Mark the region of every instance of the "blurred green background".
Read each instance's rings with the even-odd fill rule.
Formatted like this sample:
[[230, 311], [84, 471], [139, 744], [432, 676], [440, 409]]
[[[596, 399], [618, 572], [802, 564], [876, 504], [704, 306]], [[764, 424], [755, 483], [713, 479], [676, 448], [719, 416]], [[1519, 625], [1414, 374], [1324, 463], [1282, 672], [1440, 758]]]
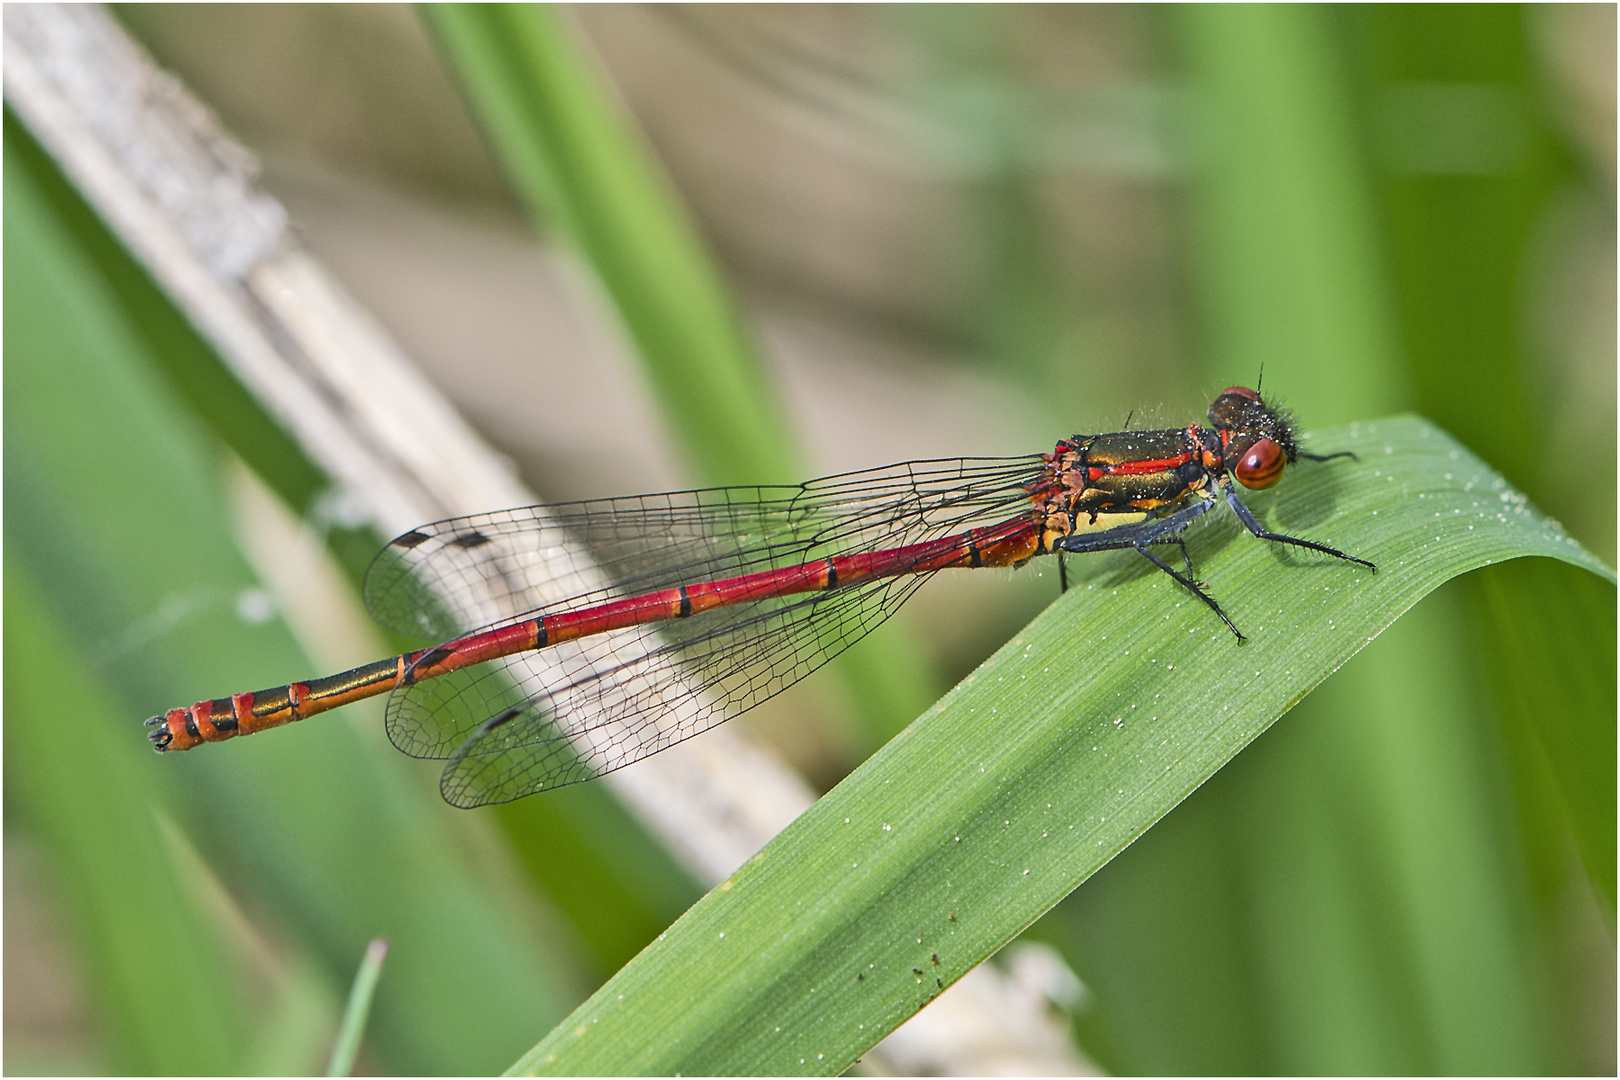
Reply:
[[[318, 254], [545, 499], [806, 476], [918, 457], [1031, 452], [1072, 431], [1188, 422], [1219, 388], [1259, 377], [1311, 427], [1417, 409], [1458, 435], [1612, 566], [1615, 556], [1614, 7], [920, 7], [566, 8], [558, 25], [584, 85], [600, 79], [633, 118], [722, 272], [713, 310], [739, 312], [732, 371], [757, 430], [710, 422], [654, 358], [670, 344], [612, 268], [650, 234], [594, 228], [592, 191], [533, 171], [479, 94], [489, 64], [456, 16], [394, 7], [128, 7], [117, 17], [264, 159], [264, 181]], [[373, 659], [392, 646], [364, 625], [351, 588], [376, 539], [341, 527], [322, 477], [233, 384], [8, 114], [6, 123], [5, 612], [6, 1071], [297, 1072], [319, 1068], [364, 942], [381, 933], [393, 943], [360, 1067], [393, 1073], [500, 1070], [698, 897], [698, 886], [593, 786], [464, 815], [440, 805], [432, 772], [394, 754], [366, 706], [222, 752], [158, 760], [136, 737], [139, 719], [183, 701]], [[1594, 892], [1545, 757], [1514, 716], [1534, 675], [1492, 612], [1595, 610], [1594, 662], [1613, 665], [1614, 590], [1553, 597], [1535, 566], [1507, 565], [1451, 583], [1403, 619], [1218, 776], [1028, 932], [1057, 950], [1086, 986], [1068, 1005], [1078, 1046], [1105, 1071], [1188, 1073], [1611, 1073], [1615, 1069], [1613, 882]], [[745, 718], [825, 788], [1052, 599], [1053, 578], [989, 572], [931, 584], [837, 680], [814, 681]], [[877, 696], [870, 671], [901, 665], [905, 687]], [[701, 265], [671, 263], [702, 300]], [[1612, 724], [1614, 699], [1580, 706]]]

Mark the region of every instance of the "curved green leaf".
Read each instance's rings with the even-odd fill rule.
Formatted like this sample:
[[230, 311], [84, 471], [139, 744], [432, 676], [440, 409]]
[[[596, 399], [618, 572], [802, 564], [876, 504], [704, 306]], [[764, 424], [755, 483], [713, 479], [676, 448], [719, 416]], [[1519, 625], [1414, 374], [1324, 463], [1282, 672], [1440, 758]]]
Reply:
[[1301, 463], [1275, 492], [1249, 499], [1264, 525], [1338, 546], [1379, 563], [1376, 574], [1326, 557], [1253, 541], [1228, 514], [1190, 538], [1194, 566], [1251, 641], [1241, 648], [1200, 603], [1129, 552], [1100, 560], [1082, 582], [693, 909], [517, 1064], [516, 1071], [571, 1073], [837, 1073], [977, 963], [983, 961], [1141, 834], [1408, 608], [1447, 579], [1497, 561], [1546, 555], [1613, 580], [1613, 575], [1466, 448], [1423, 419], [1405, 417], [1325, 431], [1309, 441], [1318, 450], [1354, 449], [1360, 462]]

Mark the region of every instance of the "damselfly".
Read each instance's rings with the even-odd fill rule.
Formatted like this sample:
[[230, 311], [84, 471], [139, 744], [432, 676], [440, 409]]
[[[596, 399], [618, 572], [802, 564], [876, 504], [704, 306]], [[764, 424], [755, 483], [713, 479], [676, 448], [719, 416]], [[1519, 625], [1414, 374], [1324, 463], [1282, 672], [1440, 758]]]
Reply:
[[[1019, 566], [1034, 557], [1132, 548], [1198, 598], [1242, 641], [1243, 634], [1193, 575], [1181, 533], [1223, 499], [1251, 535], [1373, 568], [1373, 564], [1325, 545], [1264, 530], [1233, 486], [1267, 489], [1295, 459], [1332, 460], [1299, 450], [1291, 420], [1252, 389], [1223, 390], [1208, 409], [1209, 426], [1073, 436], [1040, 455], [913, 462], [785, 487], [733, 487], [525, 508], [440, 521], [396, 537], [372, 564], [363, 587], [368, 608], [382, 624], [444, 643], [322, 679], [197, 703], [147, 720], [157, 750], [177, 750], [271, 728], [386, 691], [386, 730], [397, 748], [416, 757], [447, 759], [440, 791], [458, 807], [497, 803], [602, 774], [646, 757], [760, 703], [827, 662], [890, 616], [931, 574], [942, 569]], [[1185, 574], [1153, 549], [1177, 543]]]

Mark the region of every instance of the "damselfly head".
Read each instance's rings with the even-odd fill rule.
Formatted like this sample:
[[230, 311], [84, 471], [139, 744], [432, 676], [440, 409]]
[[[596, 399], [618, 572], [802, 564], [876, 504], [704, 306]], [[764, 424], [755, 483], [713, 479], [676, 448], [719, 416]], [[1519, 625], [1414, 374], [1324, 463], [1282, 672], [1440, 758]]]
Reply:
[[1296, 460], [1297, 448], [1291, 419], [1285, 411], [1267, 405], [1257, 391], [1243, 387], [1229, 387], [1216, 398], [1208, 412], [1208, 418], [1222, 438], [1224, 464], [1232, 476], [1246, 488], [1257, 490], [1270, 487], [1279, 480], [1286, 466]]

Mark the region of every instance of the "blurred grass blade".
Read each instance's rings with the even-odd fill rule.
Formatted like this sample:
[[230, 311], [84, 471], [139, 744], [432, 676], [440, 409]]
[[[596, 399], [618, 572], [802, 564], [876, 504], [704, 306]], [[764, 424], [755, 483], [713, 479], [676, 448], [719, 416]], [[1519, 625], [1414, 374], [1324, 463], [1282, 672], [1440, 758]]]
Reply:
[[174, 818], [164, 811], [155, 811], [171, 864], [203, 922], [228, 944], [238, 970], [249, 974], [246, 983], [255, 1004], [249, 1044], [239, 1070], [246, 1075], [307, 1075], [329, 1055], [339, 1003], [319, 958], [293, 942], [279, 939], [273, 946], [228, 890]]
[[388, 944], [384, 938], [375, 938], [368, 945], [355, 977], [325, 1075], [329, 1077], [347, 1076], [351, 1074], [360, 1045], [383, 964], [388, 952]]
[[1275, 492], [1252, 500], [1270, 527], [1315, 538], [1377, 561], [1376, 573], [1252, 540], [1229, 517], [1196, 532], [1189, 544], [1199, 572], [1251, 639], [1240, 649], [1200, 605], [1133, 555], [1097, 560], [1087, 581], [1056, 604], [688, 914], [517, 1064], [516, 1071], [568, 1073], [835, 1073], [999, 948], [1135, 839], [1409, 607], [1451, 577], [1507, 559], [1546, 555], [1602, 577], [1612, 592], [1613, 575], [1466, 449], [1422, 419], [1399, 418], [1318, 433], [1311, 445], [1358, 451], [1362, 461], [1302, 467]]
[[[74, 817], [70, 824], [124, 837], [146, 803], [159, 799], [221, 876], [340, 971], [377, 928], [385, 930], [403, 958], [378, 1001], [374, 1024], [397, 1072], [474, 1072], [511, 1059], [546, 1013], [560, 1017], [578, 993], [567, 945], [542, 933], [544, 910], [501, 874], [489, 874], [478, 822], [456, 817], [384, 739], [377, 719], [305, 725], [295, 738], [249, 741], [220, 753], [155, 756], [142, 736], [141, 719], [216, 688], [267, 686], [310, 667], [283, 621], [255, 617], [237, 601], [260, 586], [237, 545], [222, 467], [225, 455], [150, 355], [163, 342], [143, 332], [130, 306], [165, 302], [8, 113], [5, 164], [6, 201], [5, 534], [9, 584], [26, 572], [77, 660], [73, 664], [7, 664], [7, 779]], [[170, 985], [171, 964], [193, 963], [189, 944], [165, 964], [130, 960], [185, 931], [153, 929], [185, 911], [169, 903], [85, 906], [72, 931], [110, 962], [103, 1023], [152, 1043], [150, 1072], [218, 1074], [237, 1071], [211, 1048], [237, 1020], [256, 1030], [258, 1017], [240, 1012], [187, 1033], [201, 1059], [185, 1057], [148, 1015], [152, 1002], [173, 1002], [183, 1015], [206, 1016], [239, 997], [196, 972], [197, 1004]], [[83, 864], [86, 898], [126, 893], [143, 880], [123, 861], [141, 845], [133, 840]], [[154, 787], [129, 810], [117, 792], [137, 775]], [[30, 737], [48, 738], [40, 758], [26, 752]], [[104, 752], [119, 764], [108, 774], [94, 763]], [[30, 647], [27, 633], [7, 636], [7, 647]]]
[[1616, 906], [1616, 611], [1616, 593], [1593, 578], [1565, 575], [1555, 566], [1530, 561], [1512, 564], [1482, 578], [1481, 586], [1491, 618], [1489, 628], [1497, 643], [1492, 677], [1499, 697], [1520, 722], [1528, 722], [1553, 770], [1589, 876], [1613, 923]]
[[[800, 482], [803, 461], [729, 290], [661, 166], [590, 66], [557, 11], [545, 5], [426, 5], [422, 10], [517, 196], [535, 219], [562, 234], [594, 270], [634, 340], [666, 423], [704, 484]], [[882, 629], [840, 658], [836, 668], [849, 680], [872, 749], [917, 715], [938, 694], [919, 655], [894, 628]]]
[[1401, 344], [1381, 269], [1371, 193], [1366, 188], [1348, 90], [1337, 51], [1331, 13], [1308, 5], [1182, 5], [1171, 10], [1182, 37], [1194, 94], [1195, 182], [1189, 191], [1194, 265], [1212, 358], [1210, 373], [1257, 378], [1260, 371], [1319, 424], [1401, 407]]
[[[85, 674], [88, 661], [46, 590], [8, 550], [4, 576], [5, 708], [5, 758], [8, 813], [47, 841], [58, 896], [66, 901], [62, 915], [87, 966], [88, 987], [108, 1058], [101, 1063], [110, 1074], [231, 1074], [246, 1064], [246, 1033], [238, 1015], [211, 1016], [219, 1002], [235, 1000], [244, 992], [207, 918], [175, 876], [153, 809], [160, 781], [152, 754], [130, 762], [127, 727], [108, 723], [108, 704], [121, 698], [105, 681]], [[206, 1023], [155, 1022], [154, 1017], [209, 1016]], [[71, 750], [62, 748], [64, 716], [74, 718]]]
[[798, 481], [791, 440], [754, 348], [719, 273], [662, 169], [581, 56], [557, 12], [546, 5], [509, 5], [427, 5], [426, 16], [517, 195], [536, 219], [555, 230], [582, 253], [612, 298], [664, 406], [664, 415], [699, 478], [708, 484]]
[[[1517, 566], [1469, 575], [1384, 636], [1275, 735], [1176, 816], [1179, 835], [1218, 836], [1218, 853], [1152, 839], [1075, 900], [1094, 917], [1078, 920], [1068, 950], [1115, 1024], [1085, 1017], [1086, 1034], [1119, 1049], [1101, 1062], [1118, 1073], [1447, 1074], [1560, 1072], [1573, 1067], [1565, 1048], [1581, 1040], [1568, 1010], [1547, 1002], [1548, 984], [1572, 981], [1567, 950], [1549, 944], [1567, 933], [1569, 904], [1534, 906], [1530, 878], [1545, 897], [1569, 887], [1568, 832], [1539, 796], [1536, 729], [1548, 714], [1590, 736], [1614, 723], [1613, 677], [1604, 708], [1543, 686], [1587, 686], [1596, 651], [1539, 651], [1545, 667], [1530, 670], [1467, 598], [1526, 569]], [[1420, 406], [1517, 480], [1532, 481], [1551, 444], [1519, 382], [1528, 369], [1525, 285], [1554, 180], [1544, 168], [1491, 175], [1404, 171], [1387, 153], [1391, 107], [1411, 91], [1472, 92], [1528, 103], [1532, 76], [1532, 17], [1514, 7], [1198, 5], [1165, 9], [1184, 56], [1194, 154], [1188, 193], [1193, 276], [1214, 386], [1263, 364], [1267, 382], [1315, 424]], [[1583, 577], [1546, 564], [1536, 567], [1566, 587], [1522, 600], [1540, 606], [1535, 621], [1564, 619], [1563, 594]], [[1517, 706], [1487, 691], [1523, 677]], [[1596, 895], [1613, 876], [1588, 861]], [[1459, 128], [1423, 128], [1432, 143]], [[1613, 793], [1606, 798], [1612, 865]], [[1565, 633], [1589, 625], [1577, 611]]]

